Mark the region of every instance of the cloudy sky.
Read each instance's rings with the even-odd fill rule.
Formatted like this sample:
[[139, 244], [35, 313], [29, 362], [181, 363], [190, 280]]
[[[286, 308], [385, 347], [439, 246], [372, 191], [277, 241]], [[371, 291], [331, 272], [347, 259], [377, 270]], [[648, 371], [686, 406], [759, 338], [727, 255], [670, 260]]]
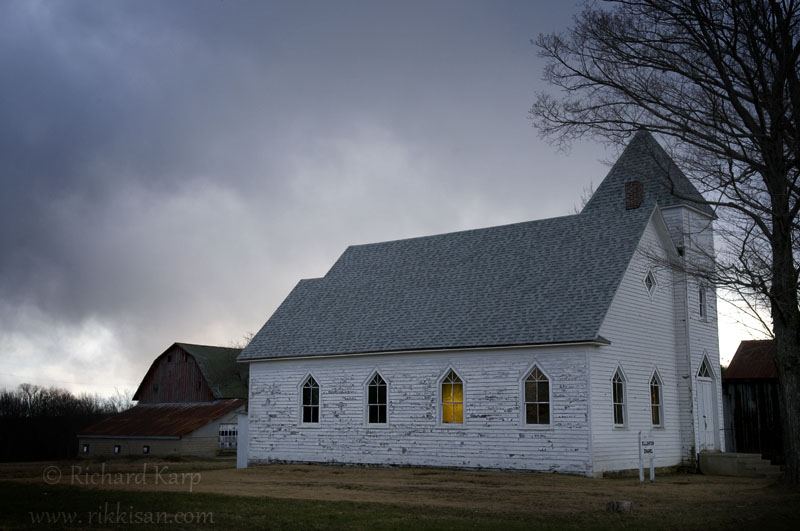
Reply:
[[[540, 139], [526, 116], [536, 91], [541, 89], [542, 64], [529, 39], [568, 26], [577, 5], [546, 2], [403, 2], [87, 1], [4, 0], [0, 7], [0, 388], [27, 382], [105, 394], [135, 389], [153, 358], [175, 341], [229, 345], [258, 330], [300, 278], [323, 276], [346, 246], [563, 215], [574, 211], [585, 188], [602, 180], [615, 153], [587, 140], [564, 154]], [[747, 331], [735, 329], [722, 341], [722, 359], [729, 358]]]

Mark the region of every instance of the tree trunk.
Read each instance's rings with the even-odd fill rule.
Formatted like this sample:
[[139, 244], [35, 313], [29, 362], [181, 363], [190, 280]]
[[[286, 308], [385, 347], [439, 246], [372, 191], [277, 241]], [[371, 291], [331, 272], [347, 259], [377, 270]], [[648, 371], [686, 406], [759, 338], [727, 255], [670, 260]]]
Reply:
[[797, 452], [800, 447], [800, 373], [800, 324], [800, 313], [796, 309], [794, 318], [789, 320], [794, 322], [790, 324], [783, 319], [774, 319], [775, 350], [774, 359], [778, 374], [780, 393], [780, 405], [781, 421], [783, 429], [783, 442], [785, 461], [785, 479], [790, 483], [796, 484], [800, 483], [800, 457]]
[[[793, 345], [778, 346], [777, 336], [776, 343], [775, 360], [778, 367], [780, 390], [780, 406], [783, 431], [783, 439], [785, 462], [785, 480], [789, 483], [796, 484], [800, 483], [800, 461], [797, 450], [800, 439], [800, 378], [797, 373], [797, 353], [800, 348], [800, 342], [795, 341]], [[789, 348], [788, 352], [782, 349]]]
[[[787, 482], [794, 484], [800, 483], [800, 404], [800, 310], [797, 293], [798, 285], [792, 243], [791, 221], [787, 217], [773, 214], [773, 234], [771, 240], [773, 256], [772, 269], [772, 282], [770, 291], [774, 334], [775, 340], [774, 360], [778, 374], [780, 389], [780, 404], [785, 460], [785, 478]], [[786, 194], [771, 194], [773, 199], [773, 212], [787, 212]]]

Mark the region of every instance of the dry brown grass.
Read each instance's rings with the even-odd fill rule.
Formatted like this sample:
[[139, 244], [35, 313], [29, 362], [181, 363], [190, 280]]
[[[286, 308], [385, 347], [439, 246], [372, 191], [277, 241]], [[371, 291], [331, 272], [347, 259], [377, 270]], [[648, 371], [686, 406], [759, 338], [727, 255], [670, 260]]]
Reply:
[[800, 500], [797, 489], [776, 486], [766, 479], [739, 478], [675, 473], [658, 476], [655, 483], [640, 484], [637, 478], [598, 479], [528, 472], [458, 470], [447, 469], [399, 467], [357, 467], [310, 465], [268, 465], [236, 470], [232, 461], [199, 460], [179, 461], [149, 460], [111, 460], [106, 462], [88, 461], [48, 463], [0, 464], [0, 478], [28, 482], [43, 482], [42, 473], [49, 467], [58, 467], [62, 474], [60, 485], [81, 485], [71, 478], [72, 473], [109, 474], [112, 481], [116, 473], [147, 473], [142, 481], [102, 482], [84, 487], [132, 491], [156, 491], [187, 492], [190, 486], [185, 480], [171, 485], [163, 481], [171, 474], [197, 473], [190, 488], [194, 492], [281, 499], [361, 502], [459, 510], [488, 511], [511, 515], [551, 515], [557, 518], [601, 510], [611, 500], [631, 500], [638, 515], [656, 518], [669, 518], [686, 523], [714, 515], [733, 516], [743, 523], [763, 511], [754, 509], [762, 506], [797, 507]]

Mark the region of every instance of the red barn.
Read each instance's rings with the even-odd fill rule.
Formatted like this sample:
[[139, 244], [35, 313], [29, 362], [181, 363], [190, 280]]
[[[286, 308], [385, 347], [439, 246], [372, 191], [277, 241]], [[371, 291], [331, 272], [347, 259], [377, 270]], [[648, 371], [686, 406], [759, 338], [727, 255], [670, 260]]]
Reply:
[[774, 340], [752, 340], [741, 342], [722, 378], [723, 402], [726, 421], [726, 447], [729, 451], [743, 453], [760, 453], [765, 458], [777, 463], [782, 462], [783, 451], [781, 421], [779, 403], [779, 385], [777, 371], [773, 361]]
[[235, 450], [237, 443], [237, 414], [246, 409], [248, 375], [247, 366], [235, 362], [242, 349], [175, 343], [156, 358], [147, 372], [133, 397], [138, 402], [137, 406], [91, 426], [79, 435], [79, 454], [84, 456], [143, 455], [187, 455], [214, 456], [225, 450]]

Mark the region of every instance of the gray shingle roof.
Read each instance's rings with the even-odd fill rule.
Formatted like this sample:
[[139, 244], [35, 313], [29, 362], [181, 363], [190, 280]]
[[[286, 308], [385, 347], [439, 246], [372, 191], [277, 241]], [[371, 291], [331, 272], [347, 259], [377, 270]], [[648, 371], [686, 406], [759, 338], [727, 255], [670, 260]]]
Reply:
[[562, 343], [600, 340], [597, 334], [619, 284], [657, 202], [669, 207], [671, 199], [652, 193], [652, 186], [645, 182], [645, 205], [633, 210], [625, 210], [622, 179], [657, 173], [660, 167], [637, 153], [635, 143], [652, 140], [638, 134], [606, 179], [582, 214], [432, 236], [349, 247], [323, 278], [301, 280], [240, 355], [240, 360], [335, 354]]

